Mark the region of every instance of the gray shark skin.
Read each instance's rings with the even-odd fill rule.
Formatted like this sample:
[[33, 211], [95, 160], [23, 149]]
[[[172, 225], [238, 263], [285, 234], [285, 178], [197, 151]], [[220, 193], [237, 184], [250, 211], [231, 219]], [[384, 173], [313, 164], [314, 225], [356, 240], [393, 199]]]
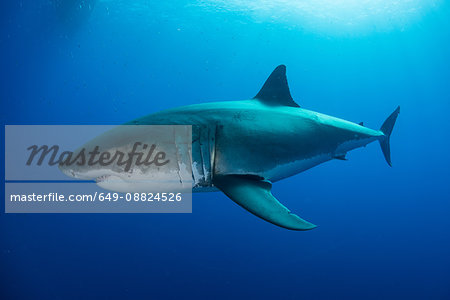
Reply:
[[[286, 76], [286, 66], [280, 65], [271, 74], [258, 94], [252, 99], [248, 100], [208, 103], [185, 106], [155, 113], [129, 122], [128, 125], [192, 125], [192, 176], [194, 192], [220, 190], [235, 202], [257, 216], [276, 225], [293, 230], [307, 230], [317, 227], [292, 213], [271, 194], [272, 183], [299, 173], [330, 160], [337, 159], [344, 159], [347, 152], [366, 145], [374, 141], [379, 141], [387, 163], [391, 166], [389, 139], [399, 111], [399, 107], [387, 118], [380, 130], [370, 129], [361, 125], [301, 108], [291, 97]], [[73, 168], [60, 166], [61, 170], [68, 175], [79, 178], [90, 178], [83, 168]], [[114, 184], [108, 185], [106, 178], [111, 175], [112, 170], [98, 170], [94, 177], [101, 178], [99, 185], [114, 191]], [[130, 177], [121, 179], [127, 181], [134, 180]]]

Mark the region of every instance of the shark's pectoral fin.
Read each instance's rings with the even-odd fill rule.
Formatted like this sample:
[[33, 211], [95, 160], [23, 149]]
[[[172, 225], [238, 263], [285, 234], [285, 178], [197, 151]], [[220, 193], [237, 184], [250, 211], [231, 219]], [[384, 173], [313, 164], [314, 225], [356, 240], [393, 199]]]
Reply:
[[238, 204], [255, 215], [269, 222], [282, 227], [293, 230], [307, 230], [315, 228], [316, 226], [308, 222], [293, 214], [274, 197], [271, 192], [272, 183], [261, 180], [254, 177], [243, 176], [239, 175], [224, 175], [215, 177], [214, 181], [214, 185], [227, 195], [231, 199]]

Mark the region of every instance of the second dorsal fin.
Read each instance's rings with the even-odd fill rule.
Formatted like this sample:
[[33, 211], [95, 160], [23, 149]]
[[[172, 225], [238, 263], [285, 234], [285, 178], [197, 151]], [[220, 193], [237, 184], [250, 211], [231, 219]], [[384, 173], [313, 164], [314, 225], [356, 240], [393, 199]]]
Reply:
[[264, 84], [262, 88], [254, 98], [268, 105], [282, 106], [301, 107], [296, 103], [295, 103], [291, 96], [289, 88], [287, 81], [286, 72], [286, 65], [279, 65], [271, 74]]

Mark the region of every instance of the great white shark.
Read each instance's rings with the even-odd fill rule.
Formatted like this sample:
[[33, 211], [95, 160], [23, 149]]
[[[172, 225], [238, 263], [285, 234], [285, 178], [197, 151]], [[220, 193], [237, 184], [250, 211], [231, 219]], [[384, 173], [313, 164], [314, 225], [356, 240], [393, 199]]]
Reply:
[[[389, 142], [392, 130], [400, 110], [399, 107], [387, 118], [379, 130], [374, 130], [359, 124], [301, 108], [291, 96], [286, 77], [286, 67], [280, 64], [271, 74], [255, 97], [248, 100], [206, 103], [184, 106], [155, 113], [126, 123], [128, 125], [192, 125], [192, 163], [188, 180], [193, 181], [193, 192], [210, 191], [221, 191], [236, 203], [255, 215], [278, 226], [293, 230], [309, 230], [317, 226], [292, 213], [271, 194], [272, 183], [299, 173], [330, 160], [337, 159], [345, 159], [346, 153], [375, 141], [379, 142], [386, 161], [391, 167], [390, 148]], [[145, 187], [134, 185], [137, 179], [133, 173], [124, 174], [107, 166], [100, 167], [94, 170], [87, 166], [70, 166], [60, 165], [60, 169], [69, 176], [85, 179], [96, 179], [98, 185], [109, 190], [122, 191], [146, 191]], [[90, 142], [92, 144], [106, 144], [108, 148], [118, 144], [125, 144], [135, 140], [136, 133], [132, 139], [126, 139], [127, 133], [119, 128]], [[141, 176], [152, 178], [155, 174], [147, 173]]]

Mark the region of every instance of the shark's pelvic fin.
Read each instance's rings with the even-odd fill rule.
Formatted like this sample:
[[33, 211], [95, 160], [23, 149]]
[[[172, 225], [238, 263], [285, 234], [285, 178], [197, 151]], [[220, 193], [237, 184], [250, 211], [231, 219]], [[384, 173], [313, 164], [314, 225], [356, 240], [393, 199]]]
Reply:
[[279, 65], [271, 74], [264, 84], [259, 92], [254, 98], [268, 105], [278, 105], [296, 107], [301, 107], [296, 103], [295, 103], [291, 96], [287, 80], [286, 73], [286, 65]]
[[337, 155], [333, 157], [334, 159], [346, 161], [347, 160], [346, 155], [347, 154], [342, 154], [344, 155]]
[[308, 222], [293, 214], [274, 197], [271, 193], [272, 183], [253, 177], [238, 175], [223, 175], [215, 177], [214, 182], [215, 186], [223, 192], [235, 202], [250, 212], [259, 217], [278, 226], [293, 230], [307, 230], [315, 228], [316, 226]]

